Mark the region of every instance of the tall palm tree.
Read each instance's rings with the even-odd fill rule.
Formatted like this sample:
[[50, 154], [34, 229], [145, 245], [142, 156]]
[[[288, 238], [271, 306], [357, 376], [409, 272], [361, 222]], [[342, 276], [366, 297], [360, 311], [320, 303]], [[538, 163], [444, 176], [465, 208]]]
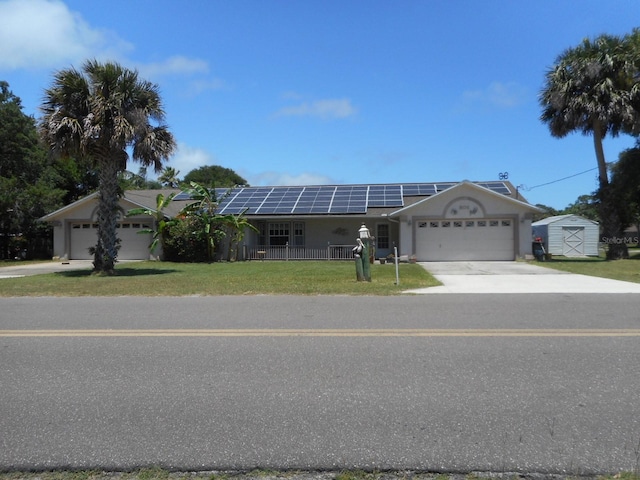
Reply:
[[138, 78], [138, 73], [123, 67], [116, 63], [101, 63], [91, 59], [83, 64], [81, 71], [72, 68], [56, 71], [51, 87], [46, 90], [42, 108], [41, 133], [53, 152], [60, 155], [74, 155], [90, 159], [99, 173], [98, 237], [94, 258], [94, 272], [113, 273], [117, 257], [118, 173], [125, 170], [129, 156], [127, 149], [131, 148], [132, 158], [145, 166], [153, 166], [157, 173], [161, 170], [162, 162], [169, 158], [176, 146], [173, 136], [163, 123], [165, 115], [157, 85]]
[[[615, 137], [620, 133], [637, 133], [640, 122], [640, 84], [637, 74], [640, 64], [638, 59], [640, 30], [635, 30], [632, 34], [622, 37], [602, 35], [593, 40], [586, 39], [577, 47], [568, 49], [558, 57], [555, 64], [546, 74], [546, 81], [540, 95], [540, 103], [543, 110], [541, 120], [547, 124], [553, 136], [560, 138], [577, 131], [593, 136], [599, 176], [600, 217], [606, 237], [620, 235], [621, 225], [609, 187], [608, 171], [603, 148], [603, 140], [607, 134]], [[611, 245], [607, 253], [608, 259], [628, 256], [625, 246]]]

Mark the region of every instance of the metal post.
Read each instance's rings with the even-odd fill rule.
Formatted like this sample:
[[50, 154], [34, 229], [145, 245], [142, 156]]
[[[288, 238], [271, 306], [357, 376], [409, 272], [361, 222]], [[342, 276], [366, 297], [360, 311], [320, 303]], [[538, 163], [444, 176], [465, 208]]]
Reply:
[[399, 279], [398, 260], [398, 252], [397, 247], [394, 246], [394, 259], [396, 275], [396, 285], [398, 285], [400, 284]]

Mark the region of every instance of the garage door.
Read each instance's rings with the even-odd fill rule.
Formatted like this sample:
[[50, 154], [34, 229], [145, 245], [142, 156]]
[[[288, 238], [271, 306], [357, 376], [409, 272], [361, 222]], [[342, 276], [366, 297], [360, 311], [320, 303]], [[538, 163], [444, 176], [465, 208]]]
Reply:
[[418, 260], [425, 261], [487, 260], [515, 260], [514, 243], [514, 232], [513, 219], [469, 219], [463, 220], [417, 221], [416, 238], [416, 253]]
[[[121, 260], [137, 260], [149, 258], [149, 245], [152, 239], [151, 234], [138, 234], [139, 229], [150, 228], [150, 223], [132, 222], [119, 222], [117, 232], [117, 237], [121, 239], [120, 247], [117, 258]], [[93, 259], [93, 257], [89, 252], [89, 248], [95, 246], [97, 241], [97, 223], [85, 222], [75, 222], [71, 224], [70, 247], [70, 259]]]

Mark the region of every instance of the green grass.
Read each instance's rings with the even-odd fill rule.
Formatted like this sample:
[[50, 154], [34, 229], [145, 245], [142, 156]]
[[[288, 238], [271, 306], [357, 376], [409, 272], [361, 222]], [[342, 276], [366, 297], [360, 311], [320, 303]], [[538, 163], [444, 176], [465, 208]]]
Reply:
[[8, 279], [0, 279], [0, 296], [185, 296], [281, 294], [288, 295], [396, 295], [405, 290], [440, 285], [438, 281], [417, 264], [399, 264], [400, 285], [395, 285], [395, 265], [371, 265], [372, 282], [357, 282], [354, 262], [328, 261], [281, 262], [277, 261], [195, 264], [145, 261], [120, 264], [116, 266], [116, 274], [112, 276], [93, 275], [89, 270], [78, 270]]
[[640, 283], [640, 250], [636, 249], [629, 249], [631, 259], [621, 260], [607, 261], [603, 255], [596, 257], [554, 257], [550, 260], [542, 262], [531, 262], [537, 265], [573, 273], [606, 278], [637, 283]]

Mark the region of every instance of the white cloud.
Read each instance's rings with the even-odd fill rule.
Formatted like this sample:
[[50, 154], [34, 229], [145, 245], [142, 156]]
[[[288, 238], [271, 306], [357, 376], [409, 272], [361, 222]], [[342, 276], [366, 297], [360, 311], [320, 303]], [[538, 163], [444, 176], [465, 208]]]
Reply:
[[485, 88], [478, 90], [470, 90], [463, 92], [461, 100], [458, 106], [457, 110], [467, 110], [476, 106], [485, 106], [501, 108], [511, 108], [519, 106], [527, 100], [527, 89], [523, 86], [514, 82], [493, 82]]
[[91, 58], [119, 57], [132, 48], [130, 44], [119, 38], [112, 32], [91, 27], [80, 15], [69, 10], [63, 2], [58, 0], [0, 0], [0, 69], [37, 68], [45, 68], [56, 67], [62, 64], [75, 63]]
[[289, 186], [314, 185], [324, 185], [338, 183], [329, 177], [322, 175], [308, 172], [304, 172], [296, 175], [292, 175], [287, 173], [269, 171], [253, 175], [243, 175], [252, 186], [262, 186], [266, 185]]
[[168, 163], [163, 166], [167, 167], [171, 167], [180, 172], [178, 176], [182, 178], [193, 170], [204, 166], [217, 164], [214, 156], [202, 149], [191, 147], [183, 143], [178, 142], [177, 150]]
[[138, 70], [143, 77], [153, 77], [173, 75], [189, 75], [201, 73], [207, 73], [209, 69], [207, 62], [203, 60], [190, 58], [178, 55], [170, 57], [163, 61], [159, 62], [138, 65]]
[[311, 102], [304, 102], [294, 106], [284, 107], [274, 114], [277, 116], [304, 116], [315, 117], [324, 119], [335, 118], [345, 118], [353, 116], [357, 113], [357, 109], [352, 105], [350, 99], [324, 99]]

